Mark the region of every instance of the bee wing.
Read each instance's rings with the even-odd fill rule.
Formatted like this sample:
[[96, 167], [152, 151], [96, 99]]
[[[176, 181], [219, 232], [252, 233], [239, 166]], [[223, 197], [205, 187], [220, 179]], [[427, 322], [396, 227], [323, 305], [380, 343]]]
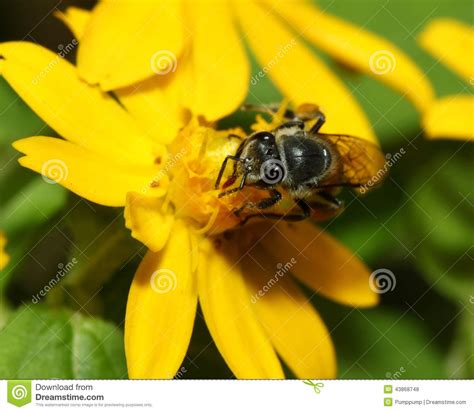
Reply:
[[316, 136], [329, 144], [333, 150], [333, 156], [340, 158], [335, 160], [332, 167], [320, 183], [320, 186], [340, 186], [349, 185], [355, 187], [369, 185], [369, 187], [376, 186], [383, 178], [386, 173], [385, 166], [385, 157], [377, 145], [360, 138], [348, 135], [326, 134], [318, 133]]

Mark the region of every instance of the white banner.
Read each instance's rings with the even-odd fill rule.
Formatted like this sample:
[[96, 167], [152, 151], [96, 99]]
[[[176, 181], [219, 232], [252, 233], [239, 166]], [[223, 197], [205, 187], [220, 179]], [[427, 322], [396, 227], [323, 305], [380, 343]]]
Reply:
[[112, 411], [128, 409], [135, 411], [167, 411], [171, 410], [186, 411], [284, 411], [372, 411], [416, 411], [420, 410], [433, 411], [474, 411], [473, 380], [364, 380], [312, 381], [284, 380], [280, 381], [208, 380], [118, 381], [108, 380], [16, 380], [14, 381], [0, 381], [0, 411], [16, 411], [20, 408], [25, 411], [55, 411], [84, 409], [90, 411]]

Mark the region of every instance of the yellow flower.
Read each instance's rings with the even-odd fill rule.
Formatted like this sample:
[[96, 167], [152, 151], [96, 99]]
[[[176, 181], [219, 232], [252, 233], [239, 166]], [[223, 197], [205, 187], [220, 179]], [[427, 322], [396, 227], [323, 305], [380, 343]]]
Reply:
[[185, 356], [191, 336], [198, 300], [211, 335], [224, 359], [237, 378], [284, 378], [278, 354], [299, 378], [331, 378], [336, 376], [336, 359], [329, 332], [317, 312], [295, 282], [293, 276], [315, 291], [339, 303], [366, 308], [377, 303], [378, 295], [369, 287], [369, 271], [365, 265], [332, 237], [308, 222], [293, 224], [265, 222], [230, 231], [238, 222], [231, 211], [240, 197], [219, 199], [213, 185], [224, 155], [234, 151], [238, 142], [226, 136], [230, 133], [243, 134], [243, 130], [217, 131], [201, 120], [193, 118], [172, 143], [166, 146], [157, 142], [142, 122], [142, 117], [126, 111], [115, 99], [79, 79], [73, 66], [46, 49], [27, 42], [0, 43], [0, 72], [26, 103], [65, 139], [37, 136], [19, 140], [13, 144], [24, 156], [19, 159], [21, 164], [48, 177], [88, 200], [110, 206], [124, 206], [126, 225], [149, 249], [137, 272], [130, 290], [126, 313], [125, 344], [130, 378], [170, 378], [177, 372]]
[[[79, 75], [91, 84], [99, 84], [104, 91], [115, 90], [125, 107], [152, 131], [168, 142], [174, 138], [177, 130], [189, 120], [189, 111], [213, 121], [233, 112], [247, 95], [250, 84], [256, 84], [267, 74], [286, 98], [296, 105], [307, 102], [317, 102], [328, 118], [324, 132], [347, 133], [374, 140], [374, 135], [369, 123], [351, 92], [333, 72], [304, 42], [304, 38], [339, 62], [389, 85], [409, 98], [421, 112], [432, 100], [433, 92], [429, 82], [422, 72], [403, 52], [390, 42], [318, 9], [304, 0], [285, 1], [255, 0], [192, 1], [188, 0], [117, 0], [113, 1], [103, 0], [90, 13], [76, 8], [70, 8], [60, 16], [70, 27], [80, 41], [77, 62]], [[262, 69], [250, 78], [249, 61], [240, 31]]]
[[1, 231], [0, 233], [0, 270], [1, 270], [6, 267], [9, 262], [10, 258], [8, 254], [5, 252], [5, 248], [7, 241], [3, 233]]
[[[423, 47], [441, 62], [456, 73], [468, 84], [466, 90], [474, 85], [474, 28], [453, 19], [444, 18], [432, 21], [419, 36], [419, 43]], [[474, 97], [470, 94], [445, 96], [433, 102], [424, 114], [422, 122], [427, 136], [431, 138], [474, 139]]]

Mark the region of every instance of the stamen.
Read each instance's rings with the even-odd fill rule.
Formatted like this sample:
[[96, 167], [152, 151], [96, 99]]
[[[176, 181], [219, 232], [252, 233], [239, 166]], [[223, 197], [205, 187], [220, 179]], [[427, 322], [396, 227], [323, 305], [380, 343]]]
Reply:
[[215, 223], [219, 213], [219, 207], [216, 207], [213, 211], [213, 212], [209, 220], [205, 226], [199, 229], [195, 230], [193, 230], [194, 233], [198, 235], [202, 235], [208, 233]]

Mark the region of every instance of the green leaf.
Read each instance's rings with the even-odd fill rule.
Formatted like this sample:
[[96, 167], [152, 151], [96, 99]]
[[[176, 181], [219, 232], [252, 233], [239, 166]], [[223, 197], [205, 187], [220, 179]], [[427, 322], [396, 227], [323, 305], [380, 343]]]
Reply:
[[73, 337], [72, 344], [74, 348], [74, 356], [72, 357], [73, 373], [74, 377], [83, 379], [87, 377], [88, 379], [101, 378], [126, 378], [127, 374], [125, 362], [125, 355], [123, 345], [123, 337], [121, 332], [114, 326], [104, 321], [92, 318], [87, 318], [81, 315], [76, 314], [71, 319], [71, 324], [73, 332]]
[[98, 319], [87, 317], [64, 310], [56, 310], [32, 305], [19, 308], [12, 316], [7, 324], [0, 332], [0, 379], [49, 379], [53, 378], [66, 379], [118, 379], [127, 377], [122, 333], [116, 326]]

